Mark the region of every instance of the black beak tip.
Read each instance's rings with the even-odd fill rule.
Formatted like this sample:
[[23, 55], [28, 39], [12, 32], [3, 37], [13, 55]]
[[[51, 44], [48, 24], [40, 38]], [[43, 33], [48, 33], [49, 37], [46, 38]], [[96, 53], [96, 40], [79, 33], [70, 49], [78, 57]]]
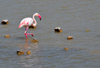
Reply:
[[41, 21], [41, 18], [40, 19]]

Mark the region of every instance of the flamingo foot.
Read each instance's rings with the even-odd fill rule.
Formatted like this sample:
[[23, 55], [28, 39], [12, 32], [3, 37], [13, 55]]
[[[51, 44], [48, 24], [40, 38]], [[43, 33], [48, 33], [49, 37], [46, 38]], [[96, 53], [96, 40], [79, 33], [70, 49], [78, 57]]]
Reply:
[[27, 35], [32, 35], [34, 37], [33, 33], [24, 33], [27, 39]]
[[32, 33], [31, 35], [34, 37], [34, 35]]
[[26, 37], [27, 39], [27, 33], [24, 33]]

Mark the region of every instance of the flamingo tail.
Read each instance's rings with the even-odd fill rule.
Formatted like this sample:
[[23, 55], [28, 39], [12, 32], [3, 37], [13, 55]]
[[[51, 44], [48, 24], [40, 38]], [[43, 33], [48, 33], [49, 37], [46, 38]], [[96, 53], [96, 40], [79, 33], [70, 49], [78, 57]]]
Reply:
[[20, 28], [25, 25], [25, 20], [23, 21], [19, 24], [18, 28]]

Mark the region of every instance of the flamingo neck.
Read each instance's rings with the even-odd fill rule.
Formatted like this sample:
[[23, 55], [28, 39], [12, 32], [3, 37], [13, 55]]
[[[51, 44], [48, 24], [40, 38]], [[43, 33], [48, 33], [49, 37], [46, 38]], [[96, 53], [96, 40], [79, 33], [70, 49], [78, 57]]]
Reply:
[[33, 21], [34, 21], [33, 25], [36, 26], [37, 25], [37, 21], [35, 19], [35, 15], [33, 15]]

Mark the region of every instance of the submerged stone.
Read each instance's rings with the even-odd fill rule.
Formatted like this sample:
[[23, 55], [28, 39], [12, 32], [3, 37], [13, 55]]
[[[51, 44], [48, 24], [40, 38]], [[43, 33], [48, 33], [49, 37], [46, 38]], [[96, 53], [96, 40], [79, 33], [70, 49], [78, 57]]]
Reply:
[[72, 36], [68, 36], [67, 39], [68, 40], [70, 40], [74, 38]]
[[23, 51], [19, 51], [18, 49], [17, 54], [17, 55], [21, 55], [25, 53]]
[[87, 32], [91, 30], [86, 30]]
[[39, 41], [35, 38], [34, 38], [31, 40], [33, 43], [37, 43]]
[[31, 54], [31, 51], [27, 51], [26, 53], [27, 55]]
[[7, 38], [10, 38], [10, 35], [6, 35], [3, 37]]
[[67, 46], [66, 48], [65, 46], [64, 50], [68, 50]]

